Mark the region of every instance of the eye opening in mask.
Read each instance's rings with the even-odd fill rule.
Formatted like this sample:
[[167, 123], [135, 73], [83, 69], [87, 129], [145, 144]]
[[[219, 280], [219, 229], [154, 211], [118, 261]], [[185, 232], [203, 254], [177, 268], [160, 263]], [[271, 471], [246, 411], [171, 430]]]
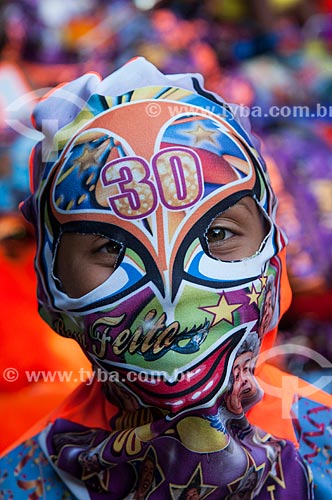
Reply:
[[227, 262], [243, 260], [254, 256], [259, 250], [264, 240], [269, 233], [271, 228], [271, 223], [261, 208], [253, 197], [249, 196], [245, 196], [236, 203], [216, 216], [209, 225], [204, 235], [208, 252], [211, 257], [217, 260], [221, 260]]
[[70, 231], [65, 231], [60, 234], [56, 247], [53, 269], [53, 274], [58, 287], [71, 298], [78, 298], [90, 292], [102, 284], [114, 273], [120, 262], [123, 254], [124, 248], [123, 244], [102, 234], [96, 233], [89, 233]]

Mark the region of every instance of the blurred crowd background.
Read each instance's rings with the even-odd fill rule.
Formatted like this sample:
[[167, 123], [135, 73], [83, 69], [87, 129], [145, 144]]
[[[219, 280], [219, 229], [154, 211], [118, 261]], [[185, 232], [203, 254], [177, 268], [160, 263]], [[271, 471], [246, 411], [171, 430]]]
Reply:
[[[0, 449], [8, 444], [32, 423], [59, 402], [79, 382], [76, 378], [66, 382], [29, 382], [24, 374], [28, 370], [76, 370], [89, 368], [78, 348], [72, 341], [59, 338], [39, 319], [36, 308], [33, 262], [34, 244], [31, 230], [21, 217], [18, 207], [29, 191], [28, 160], [31, 147], [40, 137], [31, 128], [30, 114], [34, 105], [52, 86], [79, 76], [87, 71], [97, 71], [104, 77], [131, 58], [139, 55], [144, 56], [166, 73], [198, 72], [204, 75], [207, 88], [218, 93], [227, 101], [241, 104], [251, 111], [252, 129], [258, 134], [274, 186], [279, 198], [279, 221], [289, 237], [287, 265], [293, 294], [292, 306], [281, 323], [278, 344], [297, 345], [273, 362], [314, 382], [326, 369], [331, 375], [332, 333], [332, 6], [332, 1], [288, 0], [186, 0], [179, 1], [128, 0], [8, 0], [0, 2], [0, 289], [1, 311], [0, 403], [5, 429], [0, 440]], [[331, 382], [324, 389], [331, 391]], [[8, 367], [18, 371], [5, 372]], [[280, 111], [272, 116], [271, 109]]]

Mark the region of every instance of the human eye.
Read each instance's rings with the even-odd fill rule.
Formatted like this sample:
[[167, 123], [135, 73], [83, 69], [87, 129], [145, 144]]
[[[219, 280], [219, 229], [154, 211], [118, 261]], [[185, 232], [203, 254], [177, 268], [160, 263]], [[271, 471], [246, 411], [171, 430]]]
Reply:
[[251, 257], [257, 252], [266, 234], [268, 229], [263, 219], [262, 214], [255, 201], [249, 197], [245, 197], [238, 202], [215, 217], [205, 232], [205, 236], [210, 255], [216, 259], [230, 262], [233, 261]]
[[96, 264], [104, 267], [108, 267], [115, 268], [117, 264], [120, 253], [122, 249], [122, 245], [116, 241], [103, 237], [97, 237], [94, 242], [91, 249], [92, 256], [91, 257]]
[[217, 242], [221, 242], [226, 240], [234, 236], [234, 233], [231, 231], [218, 225], [213, 225], [208, 228], [206, 235], [207, 241], [209, 245]]
[[108, 254], [112, 255], [116, 254], [117, 255], [120, 253], [121, 249], [121, 245], [115, 241], [111, 240], [106, 240], [106, 241], [102, 243], [97, 247], [96, 252]]
[[234, 247], [238, 246], [239, 228], [232, 220], [227, 219], [222, 215], [216, 217], [206, 231], [205, 236], [209, 251], [212, 256], [218, 259], [225, 260], [231, 260], [233, 257]]

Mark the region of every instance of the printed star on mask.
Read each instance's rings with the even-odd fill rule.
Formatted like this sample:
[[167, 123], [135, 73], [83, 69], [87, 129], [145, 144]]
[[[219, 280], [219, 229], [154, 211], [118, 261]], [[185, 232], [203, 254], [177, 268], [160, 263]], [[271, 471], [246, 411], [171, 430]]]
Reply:
[[209, 142], [215, 146], [218, 146], [218, 144], [214, 137], [218, 132], [217, 131], [213, 131], [209, 129], [204, 128], [201, 124], [197, 124], [194, 130], [188, 131], [188, 134], [192, 135], [194, 138], [194, 146], [197, 146], [205, 141]]
[[213, 322], [212, 320], [211, 327], [212, 327], [224, 320], [232, 324], [234, 323], [233, 315], [234, 311], [241, 307], [243, 304], [229, 304], [224, 294], [223, 293], [217, 304], [213, 306], [201, 307], [201, 309], [213, 315], [214, 317]]
[[286, 488], [286, 485], [284, 477], [282, 462], [282, 450], [285, 446], [285, 442], [281, 440], [278, 440], [269, 434], [267, 434], [264, 436], [260, 436], [257, 432], [254, 439], [258, 442], [264, 443], [264, 449], [265, 447], [267, 457], [271, 465], [271, 467], [268, 475], [278, 484], [284, 489]]
[[[247, 470], [243, 476], [228, 484], [229, 489], [231, 490], [231, 495], [233, 499], [237, 493], [237, 498], [242, 498], [242, 494], [249, 493], [251, 500], [258, 489], [259, 491], [259, 486], [264, 473], [265, 467], [265, 463], [258, 466], [255, 463], [252, 457], [249, 455], [250, 459], [249, 464], [251, 463]], [[250, 498], [246, 496], [245, 498]]]
[[88, 143], [84, 147], [83, 153], [73, 163], [68, 169], [61, 173], [60, 177], [57, 181], [57, 185], [60, 185], [79, 165], [78, 171], [79, 175], [85, 170], [92, 166], [90, 165], [96, 164], [96, 162], [99, 157], [107, 147], [109, 143], [109, 139], [107, 139], [101, 144], [97, 148], [89, 147]]
[[266, 286], [267, 280], [267, 276], [264, 275], [260, 277], [260, 280], [262, 284], [262, 288], [264, 288]]
[[82, 452], [79, 457], [79, 462], [81, 466], [82, 470], [81, 477], [83, 481], [87, 481], [91, 484], [95, 484], [95, 488], [102, 488], [102, 490], [107, 491], [109, 482], [110, 473], [110, 469], [102, 470], [98, 457], [98, 454], [96, 453], [92, 455], [91, 454]]
[[252, 287], [251, 292], [247, 294], [246, 294], [250, 300], [249, 305], [254, 304], [252, 303], [258, 304], [258, 299], [260, 295], [260, 292], [257, 292], [253, 283]]
[[182, 494], [189, 493], [190, 490], [196, 490], [199, 494], [199, 500], [202, 500], [206, 498], [213, 492], [217, 489], [215, 486], [209, 485], [203, 483], [203, 477], [201, 464], [198, 464], [192, 475], [189, 480], [185, 485], [181, 485], [171, 484], [169, 486], [172, 500], [178, 499]]
[[284, 477], [282, 461], [281, 457], [281, 453], [277, 459], [272, 465], [269, 475], [274, 481], [284, 489], [286, 488], [286, 485]]
[[83, 152], [80, 157], [76, 158], [74, 165], [79, 167], [78, 171], [79, 175], [93, 165], [97, 165], [97, 161], [98, 159], [108, 146], [109, 140], [105, 140], [104, 142], [97, 147], [90, 147], [88, 143], [84, 147]]

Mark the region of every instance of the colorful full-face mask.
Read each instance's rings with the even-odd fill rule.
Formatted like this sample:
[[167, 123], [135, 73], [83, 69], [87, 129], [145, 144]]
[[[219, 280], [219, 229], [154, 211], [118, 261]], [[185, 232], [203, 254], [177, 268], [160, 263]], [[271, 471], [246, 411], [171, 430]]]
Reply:
[[[46, 134], [45, 140], [36, 147], [32, 159], [34, 192], [22, 210], [35, 225], [38, 238], [36, 264], [40, 313], [59, 334], [77, 339], [104, 385], [81, 386], [74, 397], [82, 411], [71, 417], [59, 411], [57, 419], [39, 437], [38, 442], [62, 481], [77, 499], [170, 499], [208, 498], [212, 500], [243, 498], [311, 499], [309, 473], [290, 442], [278, 439], [250, 424], [244, 412], [260, 399], [261, 392], [254, 376], [255, 359], [262, 345], [264, 349], [283, 309], [280, 299], [281, 267], [284, 239], [275, 222], [275, 201], [263, 163], [248, 132], [236, 119], [231, 109], [220, 99], [204, 91], [200, 78], [193, 75], [164, 76], [146, 61], [138, 58], [101, 82], [96, 75], [87, 75], [57, 90], [38, 105], [35, 112], [36, 126]], [[90, 422], [90, 404], [98, 417]]]
[[[178, 76], [166, 77], [144, 60], [137, 59], [103, 81], [91, 74], [58, 89], [37, 106], [35, 113], [36, 124], [46, 135], [46, 139], [36, 148], [32, 160], [35, 175], [35, 192], [22, 209], [38, 226], [38, 246], [36, 262], [40, 311], [45, 320], [60, 334], [76, 339], [94, 366], [112, 375], [113, 398], [124, 392], [138, 405], [159, 407], [172, 415], [203, 407], [212, 407], [221, 397], [235, 413], [257, 401], [260, 392], [253, 376], [254, 363], [264, 334], [276, 326], [280, 314], [279, 301], [280, 264], [278, 254], [284, 245], [283, 236], [275, 223], [275, 201], [262, 160], [249, 134], [237, 120], [230, 107], [202, 89], [199, 78]], [[102, 236], [115, 242], [118, 250], [116, 269], [99, 284], [80, 295], [70, 296], [58, 277], [60, 239], [67, 233]], [[214, 256], [209, 238], [216, 217], [243, 206], [249, 198], [254, 203], [263, 235], [255, 250], [248, 255], [245, 247], [234, 258], [229, 250], [225, 259]], [[248, 374], [246, 388], [235, 398], [229, 396], [245, 369]], [[232, 237], [226, 227], [221, 236]], [[245, 221], [240, 228], [244, 232], [248, 226]], [[211, 234], [221, 234], [219, 228]]]

